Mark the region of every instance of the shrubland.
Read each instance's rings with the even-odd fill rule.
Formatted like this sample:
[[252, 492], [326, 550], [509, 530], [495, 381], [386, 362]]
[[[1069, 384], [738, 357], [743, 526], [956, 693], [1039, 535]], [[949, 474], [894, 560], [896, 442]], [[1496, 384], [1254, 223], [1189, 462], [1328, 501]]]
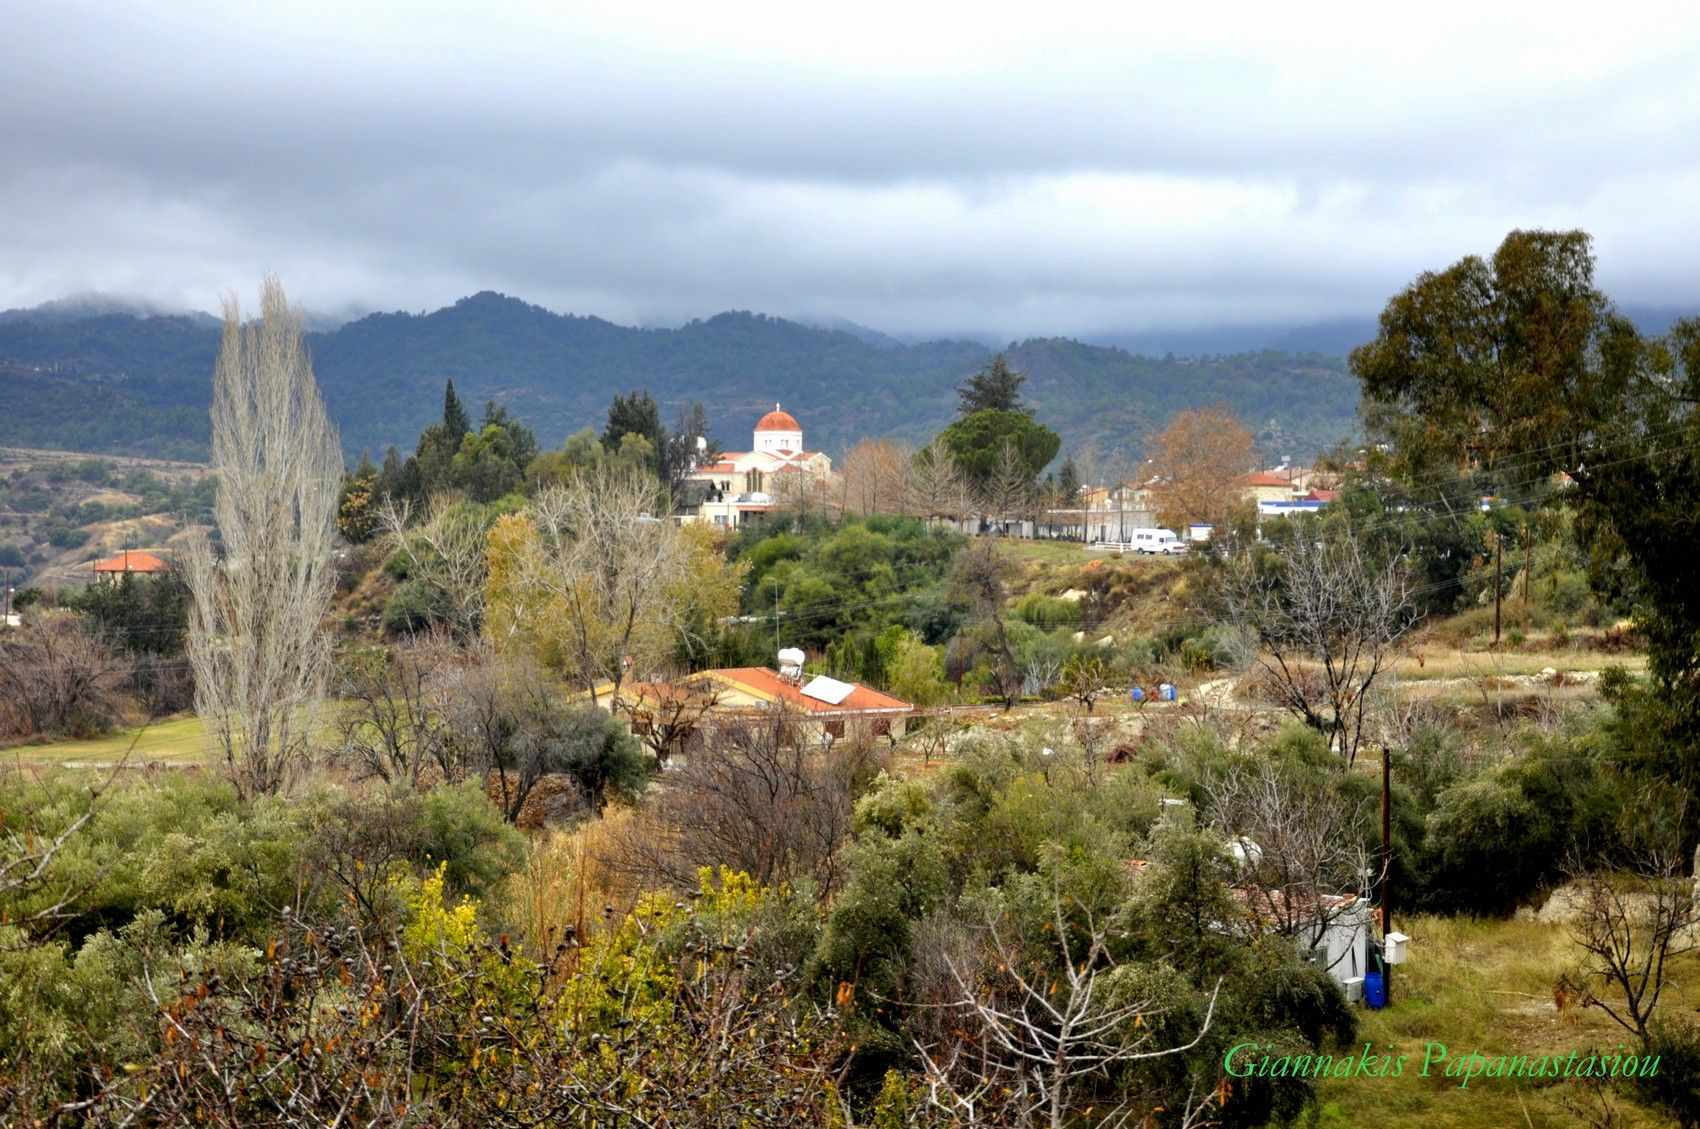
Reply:
[[[348, 474], [334, 506], [317, 509], [376, 571], [335, 589], [385, 618], [291, 669], [326, 723], [296, 726], [291, 701], [271, 700], [293, 737], [238, 736], [218, 774], [13, 774], [0, 783], [0, 1096], [30, 1116], [102, 1123], [375, 1121], [424, 1124], [1271, 1125], [1335, 1116], [1328, 1087], [1303, 1078], [1228, 1078], [1223, 1053], [1251, 1041], [1276, 1054], [1351, 1054], [1363, 1030], [1400, 1036], [1456, 987], [1414, 975], [1409, 1007], [1362, 1023], [1324, 963], [1326, 925], [1373, 902], [1451, 944], [1548, 898], [1566, 914], [1545, 987], [1666, 1064], [1660, 1086], [1627, 1095], [1692, 1124], [1693, 1030], [1664, 991], [1694, 938], [1694, 602], [1678, 567], [1689, 544], [1692, 461], [1679, 444], [1612, 462], [1597, 444], [1690, 429], [1696, 329], [1643, 342], [1593, 289], [1585, 239], [1516, 232], [1494, 259], [1423, 277], [1389, 305], [1378, 340], [1355, 358], [1377, 447], [1339, 453], [1337, 505], [1259, 528], [1230, 506], [1212, 543], [1181, 561], [1130, 561], [1011, 551], [997, 529], [1078, 477], [1037, 478], [1051, 441], [1020, 404], [1020, 374], [995, 362], [962, 386], [961, 418], [920, 454], [862, 449], [838, 511], [807, 490], [782, 501], [769, 523], [726, 537], [664, 520], [703, 420], [665, 427], [647, 394], [619, 395], [606, 426], [543, 452], [499, 405], [476, 428], [451, 391], [414, 454]], [[82, 594], [0, 643], [6, 678], [51, 668], [8, 703], [7, 724], [26, 736], [102, 729], [133, 704], [112, 665], [182, 634], [170, 591]], [[676, 690], [704, 666], [767, 665], [778, 643], [803, 645], [811, 670], [865, 682], [933, 710], [902, 742], [825, 741], [787, 710], [714, 721], [684, 710], [679, 734], [634, 733], [620, 692], [634, 683]], [[1609, 650], [1584, 687], [1511, 667], [1578, 644]], [[202, 625], [197, 647], [263, 660], [271, 632]], [[1551, 389], [1538, 429], [1517, 418], [1505, 388]], [[1520, 678], [1555, 690], [1539, 711], [1504, 707]], [[1186, 702], [1136, 705], [1127, 689], [1181, 683]], [[997, 501], [997, 520], [964, 537], [964, 509]], [[243, 771], [255, 752], [279, 758], [277, 773]], [[1641, 645], [1647, 665], [1608, 661]]]

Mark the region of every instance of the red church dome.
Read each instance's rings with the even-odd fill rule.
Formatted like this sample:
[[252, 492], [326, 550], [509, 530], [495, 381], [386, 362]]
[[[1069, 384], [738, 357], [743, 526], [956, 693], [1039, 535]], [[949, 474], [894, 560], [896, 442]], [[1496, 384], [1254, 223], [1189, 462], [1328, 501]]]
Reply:
[[769, 431], [798, 432], [802, 430], [800, 425], [794, 417], [783, 410], [776, 404], [775, 409], [762, 417], [754, 427], [757, 432]]

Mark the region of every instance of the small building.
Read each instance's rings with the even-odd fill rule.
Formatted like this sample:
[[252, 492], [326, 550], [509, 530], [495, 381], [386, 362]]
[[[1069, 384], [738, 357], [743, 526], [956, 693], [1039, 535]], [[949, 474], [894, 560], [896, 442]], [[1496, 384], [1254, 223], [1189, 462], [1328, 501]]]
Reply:
[[[620, 710], [633, 718], [634, 726], [689, 725], [703, 728], [759, 718], [773, 709], [788, 709], [801, 721], [809, 738], [824, 744], [846, 738], [863, 741], [883, 736], [894, 741], [902, 736], [914, 705], [865, 686], [821, 676], [803, 675], [799, 664], [787, 664], [782, 656], [782, 672], [762, 667], [723, 668], [698, 672], [673, 683], [628, 683], [621, 688]], [[596, 703], [606, 710], [615, 707], [611, 695], [599, 692]]]
[[[1238, 921], [1214, 922], [1212, 927], [1221, 933], [1284, 933], [1292, 936], [1298, 957], [1334, 978], [1354, 1001], [1361, 995], [1363, 977], [1370, 969], [1370, 944], [1374, 917], [1369, 899], [1359, 893], [1301, 894], [1244, 883], [1228, 887], [1229, 893], [1245, 913]], [[1256, 858], [1257, 846], [1241, 839], [1229, 847], [1237, 865], [1247, 862], [1247, 847]], [[1146, 874], [1151, 863], [1142, 859], [1130, 859], [1125, 866], [1136, 879]], [[1164, 804], [1184, 802], [1164, 800]]]
[[1350, 990], [1369, 970], [1369, 945], [1373, 917], [1368, 899], [1356, 893], [1297, 895], [1258, 886], [1235, 886], [1230, 891], [1245, 908], [1253, 923], [1268, 931], [1278, 923], [1294, 936], [1299, 956]]
[[1285, 500], [1258, 502], [1258, 515], [1260, 519], [1287, 517], [1297, 515], [1320, 513], [1330, 503], [1319, 499], [1297, 498]]
[[785, 707], [796, 712], [827, 741], [845, 738], [901, 737], [913, 705], [869, 687], [821, 676], [797, 675], [790, 677], [764, 667], [739, 667], [704, 671], [692, 676], [689, 681], [706, 681], [717, 687], [719, 701], [729, 710], [766, 710]]
[[96, 580], [115, 582], [125, 574], [156, 574], [171, 571], [169, 563], [152, 553], [144, 551], [127, 549], [110, 558], [95, 561], [91, 567]]
[[1241, 480], [1244, 495], [1260, 507], [1267, 502], [1289, 503], [1304, 493], [1295, 487], [1293, 475], [1278, 471], [1259, 471], [1244, 476]]
[[1081, 489], [1077, 506], [1048, 509], [1042, 514], [1045, 526], [1066, 529], [1070, 537], [1086, 544], [1121, 544], [1129, 541], [1133, 530], [1156, 525], [1154, 496], [1150, 483], [1121, 482], [1109, 487], [1086, 487]]

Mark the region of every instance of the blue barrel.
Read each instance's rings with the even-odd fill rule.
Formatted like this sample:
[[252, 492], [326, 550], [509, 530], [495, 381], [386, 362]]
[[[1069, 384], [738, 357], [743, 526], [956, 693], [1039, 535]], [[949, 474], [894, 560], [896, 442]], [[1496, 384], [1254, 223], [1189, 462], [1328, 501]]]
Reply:
[[1367, 1007], [1378, 1010], [1386, 1006], [1387, 1001], [1385, 980], [1382, 972], [1376, 971], [1369, 971], [1364, 975], [1363, 991], [1364, 1001]]
[[1130, 700], [1134, 703], [1144, 702], [1145, 698], [1145, 692], [1142, 687], [1134, 686], [1130, 692]]

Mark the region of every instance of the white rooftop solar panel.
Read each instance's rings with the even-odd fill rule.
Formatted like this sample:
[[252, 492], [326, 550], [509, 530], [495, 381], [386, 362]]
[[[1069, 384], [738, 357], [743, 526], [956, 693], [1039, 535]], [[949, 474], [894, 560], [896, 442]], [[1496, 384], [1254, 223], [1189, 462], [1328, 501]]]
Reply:
[[855, 686], [824, 676], [817, 676], [801, 688], [801, 694], [834, 705], [841, 704], [854, 690]]

